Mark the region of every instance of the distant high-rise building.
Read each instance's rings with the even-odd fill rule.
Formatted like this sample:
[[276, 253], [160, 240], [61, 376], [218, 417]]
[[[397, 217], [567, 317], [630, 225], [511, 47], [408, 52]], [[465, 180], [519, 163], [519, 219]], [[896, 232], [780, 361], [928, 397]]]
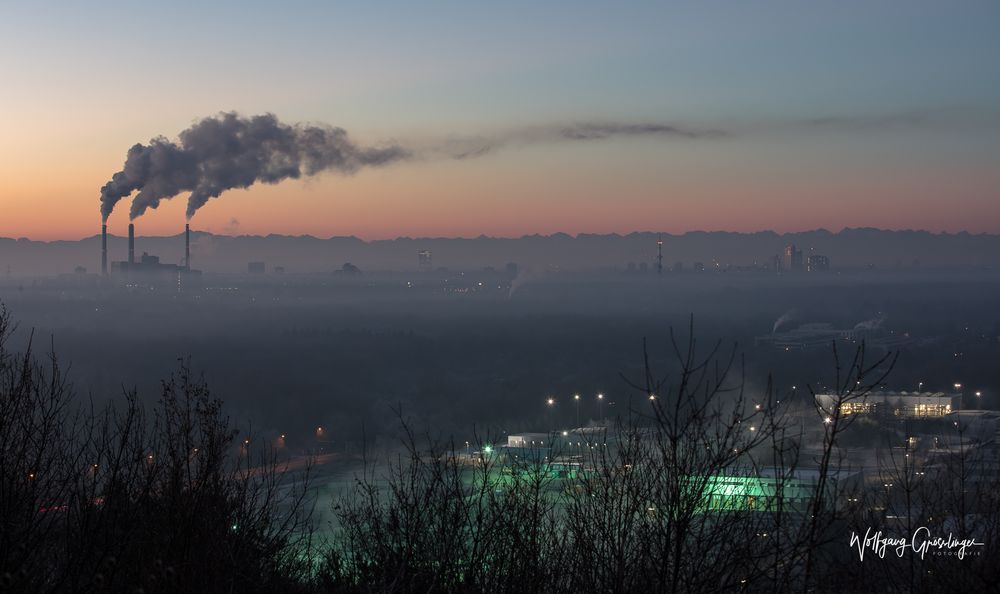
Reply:
[[433, 265], [432, 262], [432, 254], [431, 250], [419, 250], [418, 253], [418, 266], [420, 270], [427, 271], [432, 270]]
[[262, 274], [266, 272], [266, 267], [264, 262], [249, 262], [247, 266], [247, 272], [251, 274]]
[[795, 244], [787, 244], [784, 249], [782, 261], [783, 270], [794, 272], [799, 272], [803, 270], [803, 256], [802, 251], [797, 249]]
[[812, 255], [807, 258], [806, 265], [808, 272], [822, 272], [829, 271], [830, 265], [829, 258], [822, 255]]

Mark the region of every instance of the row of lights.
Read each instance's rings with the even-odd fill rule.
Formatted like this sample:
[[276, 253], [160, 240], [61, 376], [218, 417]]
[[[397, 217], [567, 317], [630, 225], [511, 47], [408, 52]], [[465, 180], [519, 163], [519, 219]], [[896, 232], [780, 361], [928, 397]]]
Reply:
[[[321, 426], [318, 426], [315, 431], [316, 437], [319, 438], [323, 437], [325, 433], [325, 429]], [[285, 433], [279, 434], [278, 440], [283, 447], [287, 436]], [[248, 438], [243, 441], [243, 447], [249, 446], [251, 440]], [[197, 452], [197, 448], [193, 451]]]
[[[963, 384], [959, 382], [955, 382], [952, 387], [956, 390], [962, 390]], [[918, 382], [918, 392], [921, 392], [924, 382], [920, 381], [922, 382]], [[974, 392], [976, 397], [981, 397], [983, 393], [979, 390]]]
[[[548, 397], [546, 400], [547, 405], [554, 406], [557, 400], [553, 397]], [[577, 402], [581, 401], [581, 397], [578, 393], [573, 395], [573, 400]], [[596, 395], [596, 399], [600, 401], [604, 399], [603, 392]]]
[[[546, 399], [546, 404], [549, 406], [554, 406], [556, 403], [556, 398], [551, 396]], [[603, 393], [598, 393], [595, 398], [599, 401], [603, 401], [605, 397]], [[582, 399], [579, 393], [573, 395], [574, 402], [578, 402]], [[648, 396], [649, 400], [655, 400], [657, 395], [651, 394]]]

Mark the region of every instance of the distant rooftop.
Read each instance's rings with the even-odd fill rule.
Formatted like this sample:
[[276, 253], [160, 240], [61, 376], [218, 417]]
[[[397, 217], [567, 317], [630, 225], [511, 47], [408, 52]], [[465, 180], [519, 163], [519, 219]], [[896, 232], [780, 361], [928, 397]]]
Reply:
[[[867, 398], [886, 399], [899, 397], [910, 398], [951, 398], [960, 397], [961, 393], [949, 393], [941, 391], [930, 392], [922, 391], [872, 391], [857, 397], [862, 398]], [[827, 398], [836, 397], [838, 394], [826, 393], [817, 393], [816, 398], [824, 397]]]

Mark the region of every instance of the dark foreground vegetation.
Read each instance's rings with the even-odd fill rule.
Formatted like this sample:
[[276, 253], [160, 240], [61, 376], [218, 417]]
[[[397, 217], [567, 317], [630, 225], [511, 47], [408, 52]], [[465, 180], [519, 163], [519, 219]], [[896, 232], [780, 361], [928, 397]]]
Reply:
[[[107, 407], [84, 406], [71, 389], [55, 356], [8, 350], [10, 318], [0, 314], [0, 591], [37, 592], [620, 592], [987, 591], [1000, 580], [995, 547], [1000, 528], [996, 459], [956, 429], [947, 459], [924, 467], [914, 461], [929, 459], [910, 438], [888, 445], [875, 482], [845, 482], [850, 460], [838, 445], [854, 419], [840, 415], [840, 407], [816, 411], [815, 433], [796, 425], [774, 389], [745, 390], [737, 351], [699, 348], [693, 339], [677, 341], [669, 374], [655, 375], [656, 364], [646, 360], [644, 377], [626, 379], [638, 396], [613, 427], [596, 429], [534, 456], [499, 452], [485, 435], [475, 455], [458, 455], [452, 443], [418, 435], [406, 424], [405, 444], [390, 460], [368, 460], [353, 492], [336, 503], [336, 524], [330, 538], [314, 537], [307, 478], [286, 474], [274, 453], [241, 438], [205, 385], [184, 364], [165, 382], [155, 407], [128, 392]], [[965, 557], [867, 552], [863, 562], [849, 542], [851, 531], [910, 537], [922, 525], [934, 534], [984, 542]], [[834, 367], [839, 404], [862, 398], [891, 371], [892, 358], [866, 361], [864, 347]], [[751, 495], [731, 484], [763, 474], [773, 479]]]
[[303, 523], [301, 491], [279, 496], [277, 467], [265, 452], [239, 448], [234, 428], [206, 387], [182, 365], [178, 373], [164, 382], [157, 407], [145, 407], [134, 393], [125, 393], [118, 402], [100, 410], [79, 405], [54, 354], [38, 358], [31, 347], [20, 353], [8, 351], [7, 340], [12, 326], [6, 310], [0, 313], [0, 587], [3, 591], [106, 592], [255, 592], [292, 591], [309, 576], [297, 552], [308, 536]]

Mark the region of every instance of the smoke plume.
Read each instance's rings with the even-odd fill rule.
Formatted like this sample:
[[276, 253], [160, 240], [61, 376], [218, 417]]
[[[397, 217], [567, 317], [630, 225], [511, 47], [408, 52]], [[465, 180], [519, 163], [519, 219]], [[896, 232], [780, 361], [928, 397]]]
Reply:
[[460, 137], [453, 137], [435, 147], [429, 152], [442, 154], [447, 158], [463, 160], [483, 156], [507, 147], [559, 142], [597, 141], [620, 137], [642, 137], [688, 139], [713, 138], [727, 135], [724, 131], [686, 128], [660, 122], [630, 123], [581, 122], [567, 125], [554, 124], [512, 129], [491, 135]]
[[381, 147], [363, 147], [354, 143], [343, 129], [329, 126], [283, 124], [272, 113], [247, 118], [231, 112], [202, 120], [180, 133], [177, 143], [162, 137], [154, 138], [147, 144], [137, 144], [129, 149], [124, 166], [101, 190], [101, 213], [105, 222], [119, 201], [137, 191], [130, 208], [130, 220], [140, 216], [148, 209], [157, 207], [161, 201], [189, 191], [187, 214], [188, 219], [209, 200], [230, 189], [246, 188], [258, 182], [274, 184], [286, 179], [315, 175], [326, 170], [349, 175], [363, 168], [384, 165], [410, 157], [410, 152], [396, 145]]
[[690, 139], [725, 136], [722, 131], [689, 129], [658, 122], [621, 123], [587, 122], [515, 128], [489, 135], [458, 137], [434, 140], [428, 145], [405, 148], [396, 144], [379, 147], [363, 147], [355, 144], [341, 128], [318, 125], [290, 125], [282, 123], [272, 114], [244, 117], [234, 113], [223, 113], [201, 120], [179, 134], [177, 143], [160, 136], [129, 148], [124, 166], [101, 190], [101, 212], [105, 222], [119, 201], [134, 194], [129, 217], [135, 219], [164, 200], [189, 191], [187, 214], [189, 219], [209, 200], [230, 189], [247, 188], [256, 183], [273, 183], [329, 171], [350, 175], [364, 167], [374, 167], [416, 157], [461, 160], [479, 157], [506, 147], [558, 142], [592, 142], [618, 137], [644, 137]]

